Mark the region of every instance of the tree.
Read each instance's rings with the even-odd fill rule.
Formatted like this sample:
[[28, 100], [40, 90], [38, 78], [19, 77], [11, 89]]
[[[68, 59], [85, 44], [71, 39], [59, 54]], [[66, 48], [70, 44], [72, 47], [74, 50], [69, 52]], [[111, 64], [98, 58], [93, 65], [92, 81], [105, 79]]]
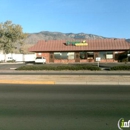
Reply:
[[[23, 44], [23, 40], [27, 37], [27, 34], [25, 33], [23, 33], [22, 28], [20, 25], [13, 24], [12, 21], [7, 21], [3, 23], [0, 23], [0, 48], [4, 51], [5, 57], [7, 56], [5, 55], [12, 52], [15, 47], [16, 49], [16, 44], [19, 45], [17, 44], [21, 45]], [[5, 59], [6, 62], [6, 58]]]

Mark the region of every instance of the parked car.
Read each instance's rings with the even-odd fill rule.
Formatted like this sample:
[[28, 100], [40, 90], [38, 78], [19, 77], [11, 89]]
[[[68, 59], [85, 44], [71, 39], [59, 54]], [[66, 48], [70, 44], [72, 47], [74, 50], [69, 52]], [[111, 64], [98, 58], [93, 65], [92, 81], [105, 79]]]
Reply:
[[40, 63], [45, 64], [46, 63], [46, 59], [43, 57], [36, 57], [35, 62], [36, 63]]

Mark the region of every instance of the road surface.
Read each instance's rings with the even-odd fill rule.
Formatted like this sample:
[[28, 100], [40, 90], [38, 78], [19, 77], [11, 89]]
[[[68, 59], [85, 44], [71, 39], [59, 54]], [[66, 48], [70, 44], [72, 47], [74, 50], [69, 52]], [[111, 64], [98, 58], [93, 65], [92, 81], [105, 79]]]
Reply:
[[117, 123], [120, 118], [124, 118], [127, 122], [130, 118], [130, 86], [126, 86], [122, 85], [118, 86], [108, 86], [106, 85], [102, 86], [94, 85], [96, 86], [82, 85], [24, 85], [18, 85], [0, 84], [0, 130], [118, 130]]

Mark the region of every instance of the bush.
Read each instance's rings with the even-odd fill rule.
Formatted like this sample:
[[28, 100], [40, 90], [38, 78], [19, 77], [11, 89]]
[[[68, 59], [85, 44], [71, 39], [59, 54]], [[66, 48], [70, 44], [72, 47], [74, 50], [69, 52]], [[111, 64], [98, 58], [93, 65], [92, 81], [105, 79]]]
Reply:
[[119, 62], [123, 62], [127, 63], [128, 61], [127, 54], [123, 53], [124, 54], [120, 54], [118, 58], [118, 60]]
[[126, 65], [122, 66], [117, 66], [111, 67], [111, 70], [130, 70], [130, 66], [124, 66]]
[[128, 58], [124, 58], [123, 60], [122, 58], [122, 62], [127, 63], [128, 62]]
[[6, 62], [10, 63], [14, 63], [16, 61], [14, 60], [10, 60]]
[[32, 65], [30, 66], [23, 66], [16, 69], [19, 70], [100, 70], [100, 68], [96, 66], [90, 66], [84, 65], [80, 65], [66, 66], [43, 66], [45, 65], [38, 66], [34, 65], [36, 66]]

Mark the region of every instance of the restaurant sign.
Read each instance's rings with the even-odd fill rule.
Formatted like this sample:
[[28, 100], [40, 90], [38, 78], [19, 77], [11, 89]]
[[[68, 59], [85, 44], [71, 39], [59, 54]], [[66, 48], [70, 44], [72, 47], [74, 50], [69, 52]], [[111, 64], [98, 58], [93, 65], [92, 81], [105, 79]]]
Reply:
[[88, 44], [84, 39], [82, 42], [78, 41], [67, 41], [66, 45], [71, 46], [87, 46]]

